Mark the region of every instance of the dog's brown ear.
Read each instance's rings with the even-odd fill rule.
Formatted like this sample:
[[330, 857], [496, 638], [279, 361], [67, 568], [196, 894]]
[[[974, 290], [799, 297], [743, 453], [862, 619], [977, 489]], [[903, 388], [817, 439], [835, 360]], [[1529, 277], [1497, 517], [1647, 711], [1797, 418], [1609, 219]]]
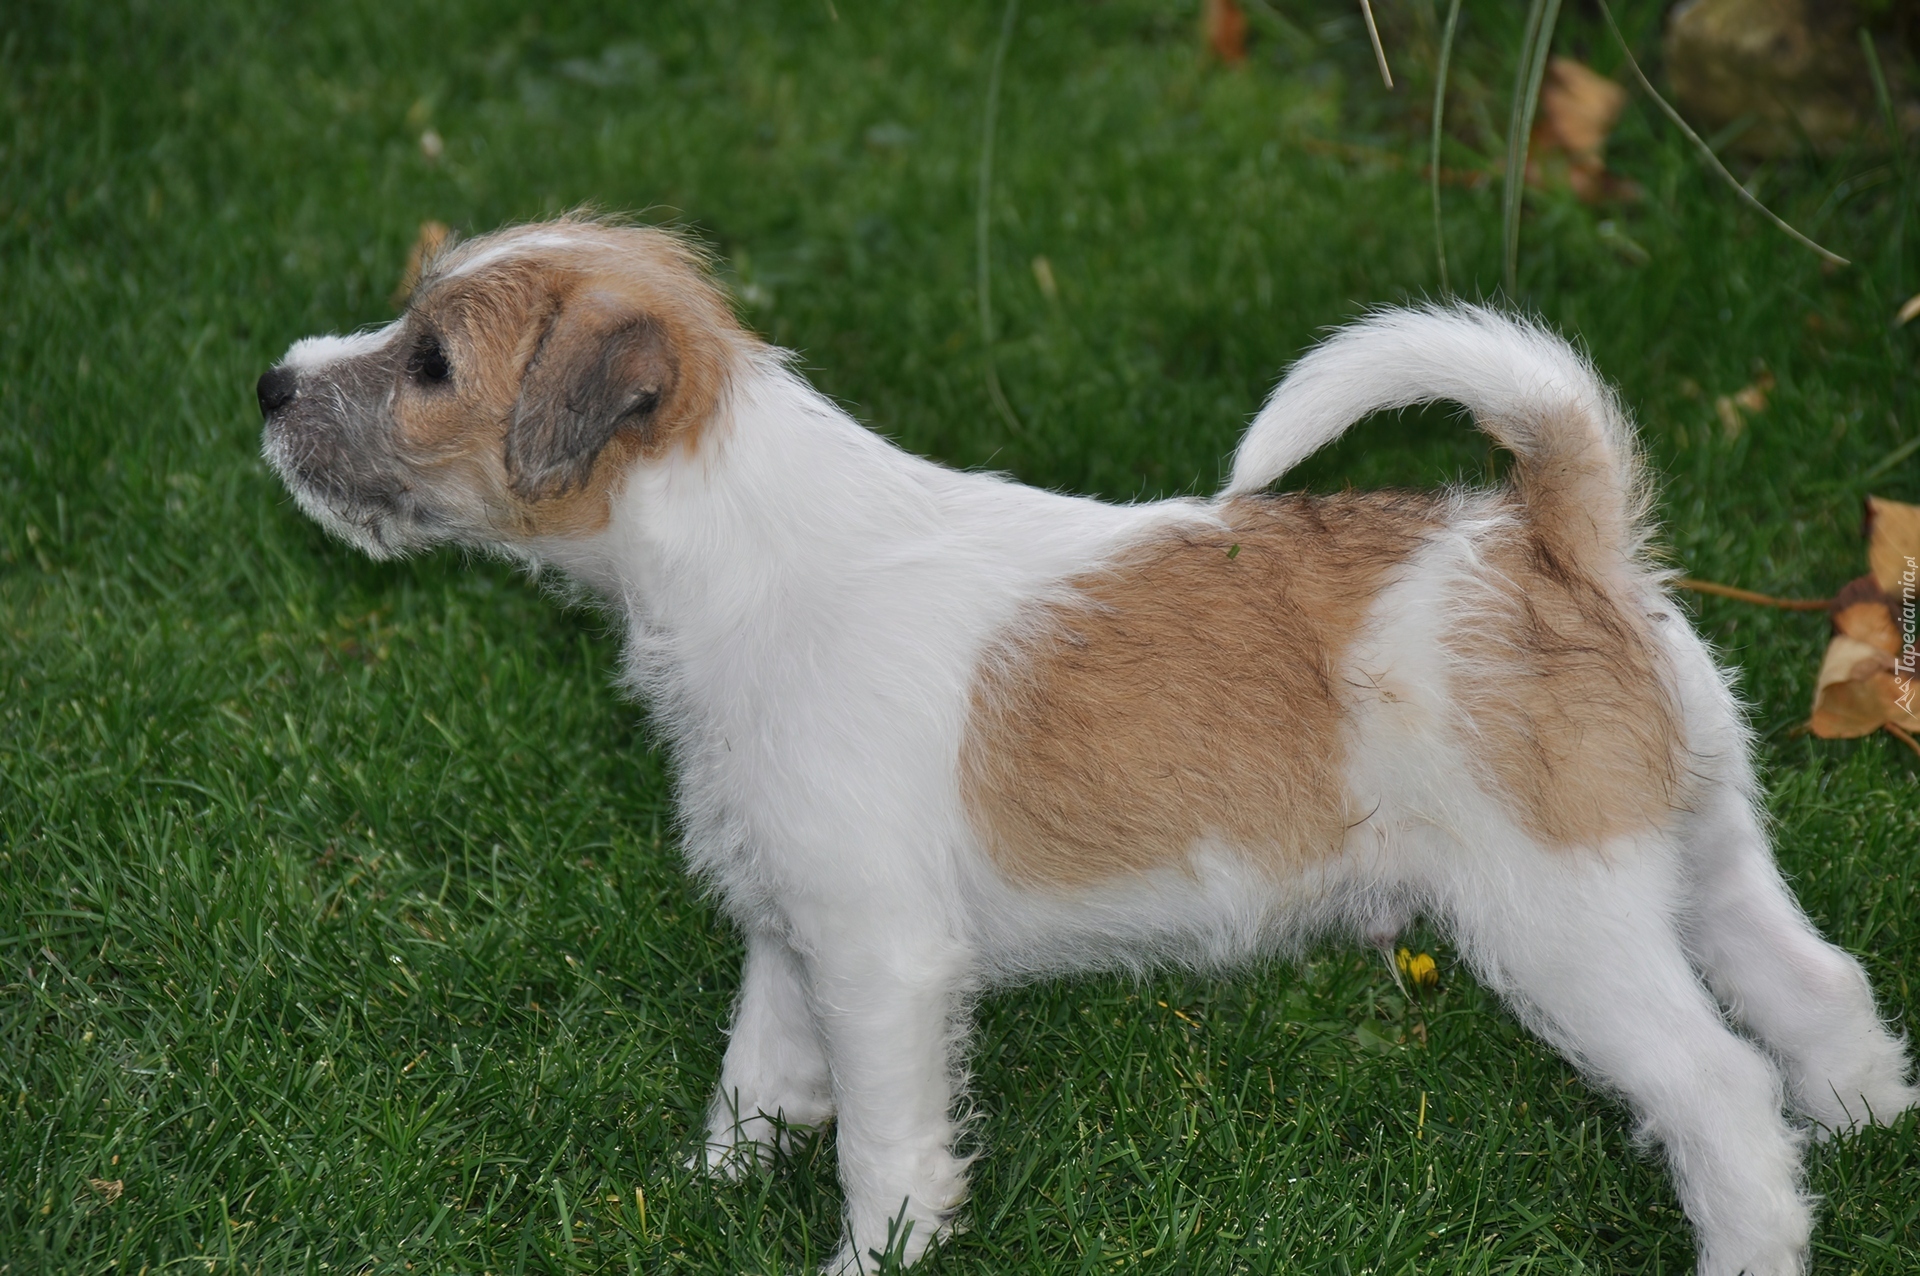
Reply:
[[679, 368], [665, 327], [655, 319], [620, 306], [584, 298], [565, 306], [552, 320], [525, 372], [506, 437], [505, 464], [511, 490], [525, 501], [556, 498], [584, 485], [598, 456], [616, 435], [628, 430], [644, 436], [653, 428], [655, 415], [673, 390]]

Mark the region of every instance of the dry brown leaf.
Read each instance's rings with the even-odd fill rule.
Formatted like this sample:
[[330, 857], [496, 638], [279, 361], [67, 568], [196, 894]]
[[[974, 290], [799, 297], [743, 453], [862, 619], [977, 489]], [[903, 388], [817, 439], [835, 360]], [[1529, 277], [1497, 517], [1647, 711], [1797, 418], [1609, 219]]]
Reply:
[[1905, 302], [1896, 313], [1896, 325], [1903, 325], [1920, 315], [1920, 294], [1916, 294]]
[[103, 1197], [105, 1203], [111, 1205], [119, 1199], [124, 1189], [124, 1181], [118, 1179], [109, 1181], [91, 1177], [88, 1181], [89, 1186]]
[[1810, 726], [1813, 734], [1823, 738], [1852, 738], [1867, 735], [1879, 729], [1887, 719], [1886, 708], [1872, 680], [1889, 664], [1889, 658], [1875, 648], [1843, 635], [1832, 639], [1817, 677], [1815, 699]]
[[1541, 88], [1538, 112], [1530, 141], [1528, 179], [1535, 187], [1563, 181], [1583, 202], [1638, 198], [1638, 185], [1607, 171], [1604, 158], [1605, 143], [1624, 108], [1628, 95], [1621, 85], [1573, 59], [1557, 56], [1551, 58]]
[[1865, 644], [1889, 656], [1898, 654], [1900, 644], [1900, 633], [1885, 602], [1879, 599], [1854, 603], [1835, 612], [1832, 619], [1836, 633]]
[[1716, 412], [1728, 440], [1737, 438], [1744, 431], [1745, 415], [1764, 412], [1769, 404], [1769, 395], [1776, 385], [1776, 380], [1771, 372], [1762, 370], [1753, 382], [1730, 395], [1717, 396], [1715, 403]]
[[1920, 559], [1920, 507], [1870, 496], [1866, 500], [1864, 534], [1868, 543], [1869, 570], [1874, 580], [1890, 599], [1902, 599], [1903, 590], [1908, 603], [1914, 598], [1916, 561]]
[[1048, 257], [1044, 255], [1036, 255], [1031, 262], [1031, 269], [1039, 289], [1049, 302], [1058, 299], [1058, 285]]
[[1844, 586], [1830, 605], [1834, 634], [1818, 674], [1810, 730], [1823, 738], [1852, 738], [1886, 727], [1910, 743], [1910, 733], [1920, 729], [1920, 686], [1915, 660], [1916, 588], [1920, 581], [1920, 508], [1871, 496], [1866, 503], [1866, 532], [1870, 573]]
[[[1834, 632], [1817, 675], [1813, 709], [1806, 729], [1823, 738], [1861, 737], [1883, 728], [1920, 755], [1920, 653], [1916, 653], [1916, 630], [1920, 625], [1920, 507], [1870, 496], [1866, 500], [1864, 535], [1868, 542], [1869, 573], [1846, 584], [1830, 602], [1778, 598], [1712, 582], [1681, 578], [1675, 584], [1695, 591], [1788, 610], [1827, 610]], [[1732, 398], [1721, 396], [1717, 403], [1739, 421]], [[1762, 375], [1770, 390], [1772, 378]]]
[[1715, 410], [1723, 428], [1724, 436], [1729, 440], [1737, 439], [1744, 429], [1744, 419], [1731, 396], [1721, 395], [1715, 398]]
[[1235, 0], [1206, 0], [1204, 8], [1204, 27], [1207, 44], [1211, 51], [1227, 65], [1238, 66], [1246, 60], [1247, 19], [1244, 12]]
[[1541, 91], [1540, 111], [1560, 145], [1574, 156], [1602, 159], [1606, 141], [1623, 110], [1627, 96], [1625, 88], [1571, 58], [1552, 57]]
[[1769, 404], [1768, 394], [1775, 384], [1771, 374], [1764, 374], [1761, 378], [1738, 391], [1732, 396], [1734, 404], [1744, 411], [1753, 413], [1764, 412]]
[[390, 298], [391, 303], [397, 308], [404, 305], [411, 295], [425, 265], [444, 244], [450, 234], [450, 228], [436, 219], [421, 222], [416, 238], [411, 247], [402, 277]]

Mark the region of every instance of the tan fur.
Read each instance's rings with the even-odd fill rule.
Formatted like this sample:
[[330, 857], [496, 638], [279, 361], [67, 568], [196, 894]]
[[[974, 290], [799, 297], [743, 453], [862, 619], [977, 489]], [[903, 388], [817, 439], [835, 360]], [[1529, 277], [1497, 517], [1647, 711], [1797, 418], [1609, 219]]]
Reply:
[[[619, 482], [636, 459], [696, 445], [720, 398], [727, 368], [735, 355], [757, 343], [737, 322], [694, 250], [681, 239], [661, 231], [568, 221], [490, 235], [445, 252], [428, 266], [409, 307], [408, 325], [439, 334], [459, 372], [452, 394], [403, 384], [394, 405], [399, 445], [427, 482], [438, 467], [457, 473], [468, 489], [482, 492], [499, 526], [517, 537], [586, 536], [605, 526]], [[503, 458], [504, 441], [521, 388], [536, 358], [559, 358], [560, 353], [542, 341], [572, 306], [605, 308], [611, 322], [627, 316], [660, 323], [674, 366], [673, 384], [645, 430], [622, 431], [608, 443], [584, 484], [542, 499], [528, 500], [513, 492]], [[523, 240], [527, 247], [466, 270], [467, 262]], [[564, 230], [567, 243], [556, 245], [531, 241]]]
[[1527, 527], [1525, 510], [1515, 507], [1513, 529], [1485, 547], [1481, 578], [1460, 601], [1465, 613], [1442, 639], [1455, 660], [1454, 691], [1473, 758], [1491, 788], [1505, 796], [1526, 831], [1551, 846], [1594, 848], [1617, 836], [1651, 827], [1667, 818], [1682, 797], [1680, 715], [1663, 662], [1624, 580], [1597, 579], [1571, 562], [1561, 547]]
[[[994, 655], [975, 690], [961, 761], [962, 799], [996, 866], [1028, 886], [1075, 887], [1184, 862], [1196, 845], [1211, 840], [1285, 873], [1340, 850], [1348, 830], [1368, 815], [1343, 788], [1343, 719], [1358, 688], [1342, 670], [1343, 655], [1380, 593], [1447, 511], [1439, 497], [1346, 493], [1258, 498], [1228, 504], [1229, 532], [1170, 531], [1070, 585], [1073, 593], [1022, 624], [1022, 636]], [[1506, 798], [1520, 824], [1548, 846], [1592, 848], [1667, 818], [1681, 792], [1678, 711], [1649, 635], [1620, 582], [1597, 582], [1577, 570], [1515, 510], [1516, 519], [1481, 547], [1486, 573], [1456, 599], [1458, 623], [1437, 638], [1453, 657], [1455, 722], [1490, 791]]]
[[1024, 883], [1069, 887], [1182, 862], [1198, 840], [1210, 838], [1285, 870], [1335, 852], [1363, 811], [1351, 811], [1341, 780], [1342, 652], [1388, 577], [1433, 525], [1436, 502], [1416, 495], [1347, 494], [1253, 498], [1226, 505], [1230, 532], [1169, 531], [1073, 584], [1077, 599], [1048, 606], [1028, 636], [998, 656], [977, 688], [962, 757], [962, 794], [970, 814], [1000, 870]]

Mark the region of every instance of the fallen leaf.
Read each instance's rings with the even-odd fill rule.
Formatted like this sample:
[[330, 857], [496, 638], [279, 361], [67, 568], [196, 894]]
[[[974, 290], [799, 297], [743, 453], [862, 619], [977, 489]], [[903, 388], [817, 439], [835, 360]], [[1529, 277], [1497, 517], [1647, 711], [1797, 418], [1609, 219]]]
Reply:
[[1916, 670], [1916, 593], [1920, 591], [1920, 508], [1871, 496], [1866, 501], [1865, 529], [1870, 573], [1847, 584], [1828, 605], [1834, 633], [1818, 673], [1810, 730], [1822, 738], [1855, 738], [1885, 727], [1912, 744], [1910, 733], [1920, 729], [1920, 670]]
[[91, 1178], [88, 1181], [89, 1186], [103, 1197], [105, 1203], [111, 1205], [120, 1198], [124, 1190], [124, 1180], [110, 1180]]
[[[1920, 660], [1916, 645], [1920, 606], [1920, 507], [1871, 496], [1865, 502], [1864, 535], [1868, 543], [1869, 574], [1849, 582], [1828, 602], [1773, 597], [1715, 583], [1682, 578], [1675, 583], [1695, 591], [1788, 610], [1826, 610], [1834, 633], [1819, 668], [1808, 731], [1821, 738], [1857, 738], [1883, 728], [1920, 755]], [[1739, 420], [1731, 397], [1723, 396], [1717, 401]]]
[[1867, 540], [1870, 572], [1882, 591], [1891, 597], [1899, 598], [1904, 590], [1906, 603], [1913, 602], [1916, 559], [1920, 557], [1920, 507], [1869, 496], [1865, 507], [1864, 534]]
[[1896, 325], [1903, 325], [1920, 315], [1920, 294], [1916, 294], [1905, 302], [1896, 313]]
[[1206, 0], [1204, 8], [1204, 28], [1206, 41], [1211, 51], [1227, 65], [1238, 66], [1246, 60], [1247, 19], [1244, 12], [1235, 0]]
[[1641, 193], [1638, 185], [1606, 170], [1604, 155], [1605, 143], [1625, 107], [1627, 92], [1621, 85], [1573, 59], [1557, 56], [1551, 58], [1541, 88], [1539, 105], [1529, 147], [1528, 180], [1535, 187], [1565, 183], [1582, 202], [1596, 203], [1611, 199], [1636, 199]]
[[1873, 733], [1886, 721], [1885, 708], [1873, 680], [1890, 662], [1887, 656], [1873, 646], [1841, 634], [1832, 639], [1817, 676], [1815, 700], [1810, 724], [1812, 733], [1822, 738], [1853, 738]]
[[1776, 383], [1771, 373], [1763, 373], [1754, 382], [1736, 392], [1732, 397], [1736, 406], [1747, 412], [1757, 413], [1765, 411], [1769, 401], [1768, 396]]
[[397, 308], [404, 306], [418, 282], [423, 268], [444, 245], [450, 234], [448, 226], [436, 219], [421, 222], [416, 238], [411, 247], [403, 274], [389, 301]]
[[1050, 302], [1058, 298], [1058, 285], [1049, 260], [1045, 255], [1037, 255], [1032, 259], [1031, 268], [1038, 288]]
[[1898, 655], [1901, 637], [1889, 609], [1877, 596], [1874, 600], [1856, 602], [1835, 612], [1832, 619], [1834, 629], [1837, 634], [1871, 647], [1887, 655]]
[[1744, 429], [1744, 418], [1730, 396], [1722, 395], [1716, 397], [1715, 404], [1716, 413], [1722, 425], [1725, 437], [1729, 440], [1737, 439]]
[[1730, 440], [1738, 437], [1743, 432], [1746, 414], [1757, 414], [1765, 411], [1769, 404], [1769, 394], [1777, 384], [1772, 372], [1762, 370], [1753, 382], [1730, 395], [1721, 395], [1716, 398], [1715, 407], [1726, 437]]
[[1557, 142], [1571, 154], [1583, 157], [1601, 158], [1606, 140], [1623, 110], [1627, 95], [1622, 86], [1572, 58], [1553, 56], [1542, 86], [1540, 110]]

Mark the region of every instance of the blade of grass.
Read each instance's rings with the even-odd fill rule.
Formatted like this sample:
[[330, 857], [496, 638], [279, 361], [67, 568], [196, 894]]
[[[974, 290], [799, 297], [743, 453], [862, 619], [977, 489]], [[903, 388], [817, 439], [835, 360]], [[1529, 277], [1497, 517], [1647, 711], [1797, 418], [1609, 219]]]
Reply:
[[1607, 24], [1637, 82], [1661, 110], [1695, 146], [1708, 163], [1742, 199], [1761, 213], [1779, 229], [1832, 264], [1842, 266], [1851, 265], [1849, 260], [1823, 247], [1776, 215], [1760, 201], [1728, 170], [1709, 146], [1652, 85], [1640, 66], [1618, 25], [1606, 0], [1598, 0], [1600, 9]]
[[991, 64], [984, 112], [978, 182], [978, 203], [976, 220], [977, 276], [982, 340], [985, 352], [986, 381], [990, 399], [1009, 428], [1016, 433], [1024, 433], [1024, 427], [1005, 395], [997, 375], [991, 291], [990, 237], [993, 152], [998, 99], [1004, 60], [1010, 45], [1018, 9], [1018, 0], [1008, 0], [1003, 15], [1000, 32]]
[[1258, 13], [1291, 47], [1295, 56], [1307, 56], [1314, 52], [1318, 44], [1310, 34], [1276, 10], [1268, 0], [1249, 0], [1249, 11]]
[[1898, 446], [1880, 461], [1866, 471], [1860, 476], [1859, 481], [1863, 483], [1877, 479], [1914, 454], [1920, 447], [1920, 434]]
[[1385, 86], [1389, 91], [1394, 87], [1390, 69], [1387, 61], [1370, 0], [1361, 0], [1361, 5], [1375, 56]]
[[1438, 57], [1433, 105], [1430, 154], [1430, 184], [1435, 242], [1440, 290], [1444, 295], [1450, 291], [1440, 193], [1442, 163], [1441, 150], [1446, 91], [1453, 43], [1462, 0], [1450, 0]]
[[1511, 300], [1518, 297], [1517, 280], [1520, 220], [1531, 131], [1561, 0], [1532, 0], [1523, 36], [1521, 56], [1517, 69], [1508, 130], [1502, 225], [1505, 291]]
[[1896, 204], [1891, 247], [1891, 270], [1895, 295], [1899, 295], [1903, 274], [1904, 231], [1910, 204], [1910, 168], [1905, 141], [1901, 133], [1882, 64], [1871, 32], [1863, 26], [1858, 33], [1872, 79], [1877, 103], [1890, 144], [1894, 150], [1896, 170], [1900, 179], [1900, 197]]
[[1870, 31], [1863, 26], [1858, 33], [1859, 41], [1866, 58], [1875, 93], [1876, 101], [1890, 137], [1896, 146], [1896, 156], [1904, 169], [1904, 148], [1898, 145], [1899, 137], [1897, 121], [1883, 67], [1877, 53], [1877, 47]]

